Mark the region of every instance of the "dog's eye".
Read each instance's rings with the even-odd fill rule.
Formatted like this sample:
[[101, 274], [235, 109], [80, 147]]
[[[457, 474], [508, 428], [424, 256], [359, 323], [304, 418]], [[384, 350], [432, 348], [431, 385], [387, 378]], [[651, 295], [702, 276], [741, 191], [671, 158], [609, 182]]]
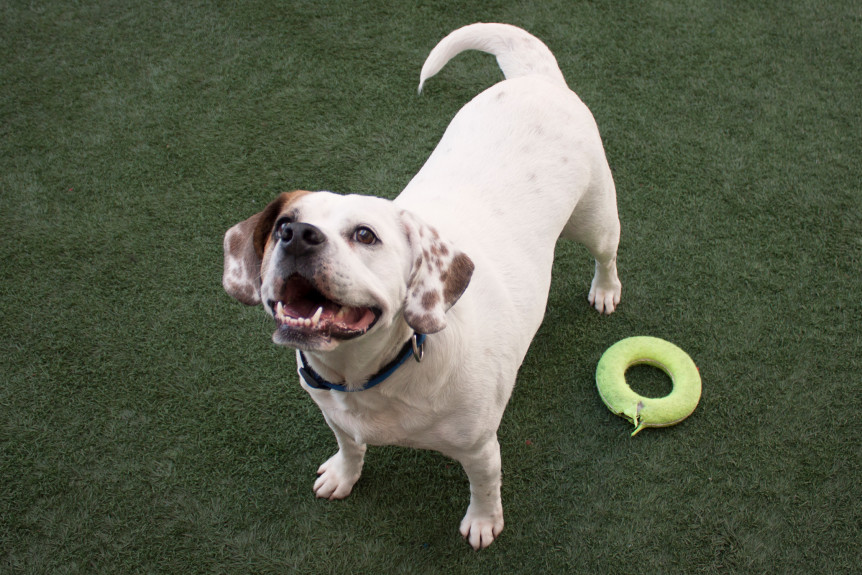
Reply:
[[378, 239], [374, 232], [369, 228], [365, 226], [360, 226], [354, 231], [353, 238], [356, 241], [365, 245], [372, 245], [376, 243]]

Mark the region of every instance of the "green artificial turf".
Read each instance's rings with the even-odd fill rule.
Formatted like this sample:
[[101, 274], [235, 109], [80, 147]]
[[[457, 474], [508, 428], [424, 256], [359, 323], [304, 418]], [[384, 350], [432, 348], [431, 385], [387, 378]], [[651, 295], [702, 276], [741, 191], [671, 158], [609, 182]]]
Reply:
[[[862, 549], [860, 398], [862, 338], [862, 71], [862, 9], [857, 1], [409, 2], [23, 1], [0, 2], [0, 266], [0, 371], [0, 573], [849, 573], [857, 570]], [[435, 453], [389, 448], [370, 448], [362, 480], [345, 502], [317, 501], [310, 490], [317, 466], [335, 451], [335, 442], [318, 410], [296, 383], [292, 354], [269, 343], [272, 326], [260, 309], [243, 308], [220, 288], [222, 233], [285, 189], [308, 188], [394, 197], [423, 163], [458, 107], [501, 77], [493, 58], [475, 53], [460, 55], [417, 96], [418, 73], [430, 48], [450, 30], [474, 21], [502, 21], [525, 27], [550, 45], [567, 79], [596, 116], [616, 180], [623, 233], [619, 256], [623, 303], [612, 317], [600, 317], [585, 303], [593, 264], [580, 246], [560, 243], [546, 319], [531, 348], [501, 427], [506, 529], [491, 549], [475, 554], [456, 532], [470, 495], [461, 467]], [[595, 390], [594, 369], [603, 351], [620, 338], [642, 334], [667, 338], [689, 352], [700, 368], [704, 392], [698, 409], [681, 425], [629, 435], [632, 425], [608, 412]], [[633, 385], [653, 395], [668, 387], [649, 368], [638, 368]]]

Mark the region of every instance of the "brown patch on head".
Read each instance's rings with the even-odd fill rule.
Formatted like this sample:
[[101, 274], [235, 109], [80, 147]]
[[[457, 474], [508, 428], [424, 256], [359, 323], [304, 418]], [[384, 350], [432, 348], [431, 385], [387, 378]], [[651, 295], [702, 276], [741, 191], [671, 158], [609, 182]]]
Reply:
[[248, 306], [260, 304], [261, 264], [265, 248], [275, 222], [282, 211], [300, 197], [310, 192], [304, 191], [297, 191], [282, 194], [266, 206], [264, 210], [233, 226], [226, 232], [223, 244], [224, 250], [224, 272], [222, 282], [226, 292]]
[[258, 258], [262, 259], [265, 250], [266, 244], [271, 234], [273, 226], [278, 218], [290, 205], [303, 196], [311, 192], [300, 190], [291, 192], [283, 192], [274, 200], [259, 214], [259, 218], [254, 231], [254, 248]]

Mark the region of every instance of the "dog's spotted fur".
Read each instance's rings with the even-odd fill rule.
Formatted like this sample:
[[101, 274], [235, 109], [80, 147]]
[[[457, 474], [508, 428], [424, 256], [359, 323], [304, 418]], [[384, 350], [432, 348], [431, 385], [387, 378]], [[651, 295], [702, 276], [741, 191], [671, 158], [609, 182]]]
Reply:
[[408, 295], [404, 307], [404, 318], [411, 327], [418, 332], [428, 334], [441, 331], [446, 325], [445, 314], [460, 297], [466, 288], [474, 270], [474, 264], [467, 255], [459, 251], [442, 239], [436, 229], [423, 223], [410, 213], [405, 211], [401, 214], [415, 258], [408, 288]]

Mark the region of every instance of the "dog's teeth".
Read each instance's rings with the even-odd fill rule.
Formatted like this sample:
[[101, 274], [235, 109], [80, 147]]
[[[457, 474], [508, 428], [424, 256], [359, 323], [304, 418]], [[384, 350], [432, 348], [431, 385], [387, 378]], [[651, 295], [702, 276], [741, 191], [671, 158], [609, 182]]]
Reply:
[[324, 306], [320, 306], [311, 317], [303, 318], [298, 318], [290, 316], [286, 311], [283, 302], [278, 301], [275, 306], [275, 317], [284, 324], [293, 327], [316, 327], [318, 326], [324, 310]]
[[319, 321], [323, 311], [323, 306], [320, 306], [315, 313], [311, 318], [311, 324], [316, 327], [319, 323]]
[[346, 312], [346, 307], [342, 306], [343, 307], [340, 307], [336, 315], [335, 316], [335, 321], [339, 321], [343, 319]]

